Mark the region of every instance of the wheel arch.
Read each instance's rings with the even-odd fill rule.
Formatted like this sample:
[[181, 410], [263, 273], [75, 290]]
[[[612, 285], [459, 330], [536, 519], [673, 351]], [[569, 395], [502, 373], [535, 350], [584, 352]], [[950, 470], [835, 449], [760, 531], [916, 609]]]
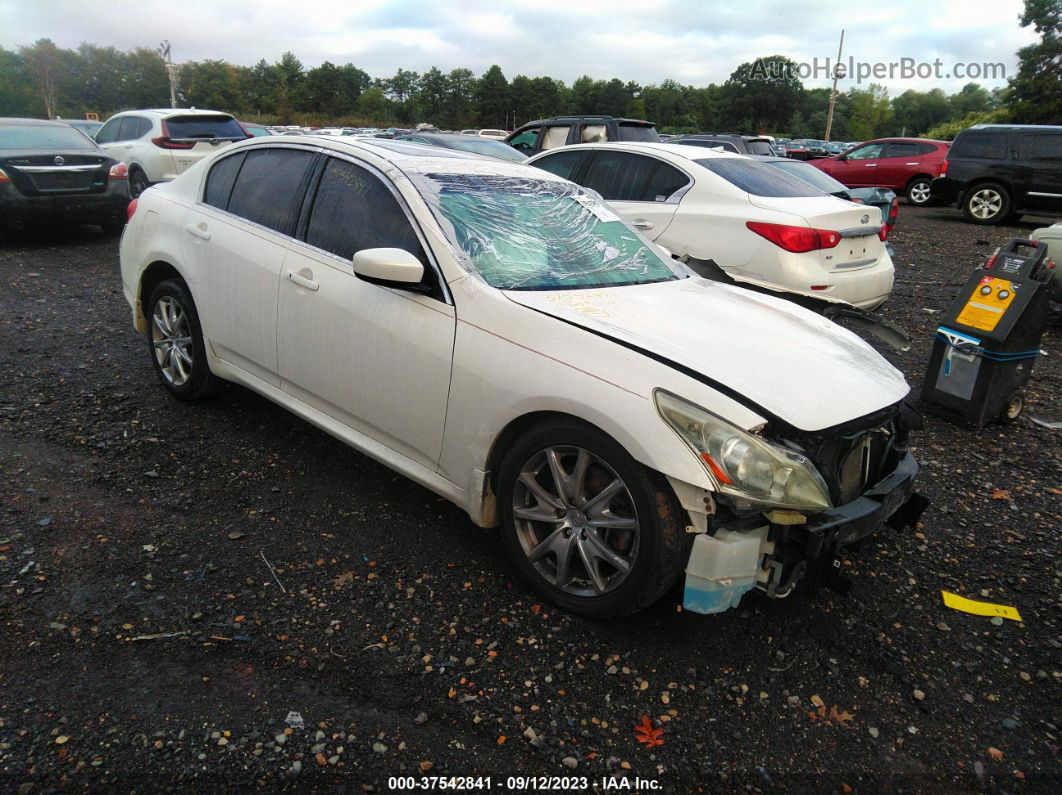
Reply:
[[135, 321], [137, 331], [144, 332], [147, 328], [147, 321], [145, 311], [145, 306], [157, 285], [170, 278], [180, 278], [191, 294], [191, 289], [187, 281], [177, 268], [170, 263], [163, 260], [156, 260], [149, 264], [141, 273], [136, 294]]

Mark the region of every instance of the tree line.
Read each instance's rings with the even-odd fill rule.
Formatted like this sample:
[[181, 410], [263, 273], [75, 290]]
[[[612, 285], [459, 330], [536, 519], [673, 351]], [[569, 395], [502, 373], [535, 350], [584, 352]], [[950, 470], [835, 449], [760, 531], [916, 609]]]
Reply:
[[[724, 83], [698, 87], [669, 80], [649, 85], [581, 76], [569, 85], [552, 77], [516, 75], [509, 80], [497, 64], [478, 76], [463, 67], [446, 72], [434, 67], [422, 73], [400, 68], [389, 78], [373, 77], [353, 64], [324, 63], [307, 69], [295, 54], [288, 52], [271, 64], [264, 59], [249, 67], [218, 60], [189, 61], [180, 66], [178, 105], [224, 110], [247, 120], [278, 124], [409, 126], [422, 121], [449, 130], [475, 126], [510, 129], [529, 120], [565, 114], [599, 113], [653, 120], [662, 132], [736, 131], [819, 138], [824, 135], [831, 90], [826, 88], [804, 88], [791, 61], [780, 54], [739, 65]], [[1007, 87], [990, 91], [972, 81], [950, 96], [940, 89], [904, 91], [891, 98], [885, 88], [875, 84], [838, 93], [831, 139], [860, 140], [889, 135], [953, 137], [958, 130], [978, 121], [1062, 123], [1062, 0], [1026, 0], [1021, 25], [1033, 27], [1042, 40], [1019, 51], [1019, 70]], [[0, 49], [0, 116], [33, 116], [79, 118], [92, 111], [104, 118], [117, 110], [169, 106], [169, 86], [165, 63], [158, 51], [143, 47], [126, 52], [85, 42], [76, 49], [60, 48], [47, 38], [14, 50]]]

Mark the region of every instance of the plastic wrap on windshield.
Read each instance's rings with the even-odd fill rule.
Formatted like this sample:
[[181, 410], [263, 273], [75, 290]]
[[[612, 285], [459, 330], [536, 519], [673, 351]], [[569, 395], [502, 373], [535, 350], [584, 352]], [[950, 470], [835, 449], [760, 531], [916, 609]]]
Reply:
[[517, 290], [577, 289], [677, 279], [678, 272], [597, 197], [571, 183], [526, 177], [483, 173], [430, 173], [411, 176], [467, 270], [495, 288]]

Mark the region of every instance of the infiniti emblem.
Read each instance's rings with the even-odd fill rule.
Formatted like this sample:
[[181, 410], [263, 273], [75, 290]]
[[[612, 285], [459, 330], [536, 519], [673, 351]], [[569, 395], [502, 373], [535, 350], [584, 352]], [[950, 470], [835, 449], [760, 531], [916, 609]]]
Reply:
[[53, 161], [55, 165], [60, 166], [64, 165], [66, 161], [62, 156], [56, 156]]
[[863, 224], [867, 224], [869, 221], [869, 215], [863, 215], [860, 222]]

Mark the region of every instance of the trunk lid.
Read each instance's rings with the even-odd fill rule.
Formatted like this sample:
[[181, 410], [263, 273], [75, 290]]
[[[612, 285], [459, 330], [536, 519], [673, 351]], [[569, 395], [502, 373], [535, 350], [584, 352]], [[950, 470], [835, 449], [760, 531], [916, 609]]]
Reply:
[[20, 150], [0, 157], [0, 166], [20, 193], [29, 196], [99, 193], [106, 191], [111, 159], [99, 152], [33, 151]]
[[799, 216], [812, 228], [833, 230], [841, 233], [842, 239], [836, 247], [813, 252], [825, 269], [843, 271], [854, 270], [875, 265], [885, 251], [884, 244], [878, 236], [883, 221], [880, 209], [870, 206], [857, 204], [832, 196], [792, 198], [788, 197], [766, 197], [749, 194], [749, 201], [756, 207], [789, 213]]

